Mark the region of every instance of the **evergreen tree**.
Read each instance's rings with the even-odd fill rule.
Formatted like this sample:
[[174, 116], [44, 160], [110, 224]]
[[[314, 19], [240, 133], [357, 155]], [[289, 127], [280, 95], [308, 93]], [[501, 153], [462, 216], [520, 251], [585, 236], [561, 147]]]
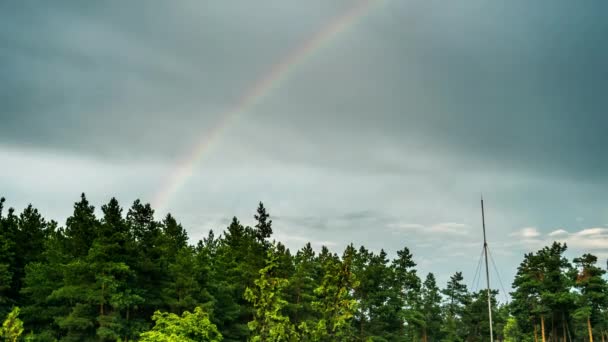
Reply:
[[603, 339], [608, 319], [606, 316], [608, 305], [608, 283], [603, 277], [607, 272], [597, 266], [597, 257], [589, 254], [584, 254], [583, 256], [573, 259], [579, 270], [576, 281], [576, 286], [580, 293], [578, 300], [578, 307], [574, 313], [574, 317], [585, 326], [588, 334], [589, 341], [593, 341], [593, 336]]
[[294, 265], [295, 269], [290, 279], [288, 287], [288, 299], [289, 297], [288, 310], [292, 321], [297, 326], [302, 322], [313, 319], [314, 315], [314, 311], [311, 304], [314, 300], [314, 295], [313, 291], [316, 286], [315, 274], [319, 266], [315, 261], [315, 253], [310, 243], [307, 243], [302, 249], [297, 252], [294, 258]]
[[509, 317], [503, 330], [504, 340], [506, 342], [518, 342], [524, 340], [524, 336], [521, 331], [518, 324], [517, 320], [513, 317]]
[[16, 294], [14, 290], [15, 283], [13, 281], [15, 277], [16, 255], [16, 246], [18, 229], [17, 220], [13, 208], [9, 208], [7, 217], [3, 216], [3, 212], [5, 200], [3, 196], [0, 200], [0, 315], [5, 316], [16, 301]]
[[217, 260], [212, 271], [215, 285], [211, 289], [212, 296], [223, 305], [216, 305], [214, 314], [216, 322], [226, 341], [242, 341], [247, 339], [249, 335], [249, 330], [247, 323], [253, 318], [253, 309], [251, 304], [244, 299], [245, 288], [255, 286], [254, 282], [259, 274], [259, 259], [264, 260], [258, 253], [261, 249], [261, 245], [257, 240], [252, 229], [243, 227], [235, 216], [226, 231], [217, 252]]
[[262, 243], [272, 235], [272, 220], [269, 219], [270, 215], [267, 213], [265, 208], [262, 202], [259, 202], [259, 205], [257, 209], [257, 214], [253, 216], [257, 222], [255, 226], [256, 230], [255, 231], [255, 235], [258, 240]]
[[84, 193], [82, 193], [80, 201], [74, 204], [74, 210], [72, 216], [67, 219], [65, 231], [67, 245], [65, 249], [72, 257], [82, 257], [86, 256], [93, 242], [94, 237], [96, 237], [98, 233], [98, 227], [99, 223], [96, 218], [94, 212], [94, 206], [90, 205]]
[[[100, 208], [103, 215], [99, 221], [83, 193], [63, 228], [45, 219], [31, 204], [18, 216], [14, 209], [4, 210], [4, 199], [0, 200], [0, 309], [5, 316], [13, 307], [20, 306], [23, 325], [14, 310], [1, 334], [9, 341], [27, 331], [26, 341], [121, 341], [141, 339], [145, 341], [234, 341], [254, 340], [265, 341], [482, 341], [488, 339], [487, 291], [469, 293], [459, 272], [453, 275], [443, 291], [439, 291], [433, 274], [428, 274], [422, 283], [409, 249], [401, 249], [390, 264], [386, 253], [348, 246], [341, 258], [323, 245], [318, 255], [308, 243], [293, 256], [281, 242], [270, 242], [271, 222], [263, 204], [258, 207], [255, 227], [245, 227], [235, 218], [220, 238], [212, 232], [195, 246], [189, 245], [187, 232], [170, 213], [160, 222], [155, 221], [152, 206], [136, 200], [124, 217], [118, 201], [114, 198]], [[495, 339], [509, 341], [580, 341], [605, 339], [608, 328], [608, 287], [605, 270], [597, 266], [597, 258], [589, 253], [574, 259], [575, 269], [565, 256], [566, 244], [555, 243], [536, 252], [525, 255], [513, 283], [512, 303], [499, 306], [496, 290], [490, 293]]]
[[422, 312], [424, 316], [424, 321], [422, 339], [424, 342], [431, 341], [438, 341], [442, 338], [440, 334], [442, 321], [441, 314], [441, 294], [436, 282], [435, 277], [433, 273], [428, 273], [422, 287]]
[[[471, 294], [465, 306], [462, 311], [462, 316], [459, 324], [464, 328], [460, 330], [464, 340], [484, 341], [490, 339], [490, 332], [488, 312], [488, 295], [487, 290], [483, 289]], [[499, 292], [495, 290], [491, 290], [491, 299], [490, 297], [493, 321], [494, 338], [499, 340], [502, 335], [501, 327], [504, 325], [503, 318], [498, 313], [496, 297]]]
[[20, 283], [21, 282], [22, 268], [21, 256], [18, 254], [19, 232], [18, 218], [15, 214], [14, 208], [9, 208], [6, 216], [2, 215], [4, 202], [4, 198], [0, 198], [0, 314], [4, 315], [8, 313], [13, 305], [18, 304]]
[[[70, 259], [63, 248], [66, 244], [65, 237], [60, 229], [55, 228], [55, 222], [49, 228], [43, 254], [40, 262], [29, 263], [25, 269], [24, 286], [21, 291], [24, 301], [22, 312], [25, 324], [29, 331], [34, 331], [40, 341], [53, 340], [51, 336], [58, 336], [58, 327], [55, 323], [55, 318], [67, 314], [68, 307], [65, 302], [53, 300], [51, 296], [54, 290], [61, 288], [63, 285], [63, 275], [64, 265], [68, 263]], [[48, 336], [47, 340], [41, 337], [41, 336]]]
[[463, 277], [461, 272], [457, 272], [452, 276], [451, 276], [446, 288], [442, 292], [446, 298], [444, 306], [445, 314], [444, 325], [442, 331], [444, 335], [444, 341], [463, 341], [466, 337], [467, 333], [464, 326], [462, 325], [465, 308], [471, 299], [466, 286], [463, 282]]
[[[573, 284], [573, 270], [571, 265], [564, 255], [567, 248], [565, 244], [554, 242], [551, 246], [547, 246], [535, 253], [526, 254], [524, 260], [520, 266], [513, 285], [514, 289], [512, 308], [520, 326], [525, 333], [532, 334], [538, 340], [538, 334], [543, 342], [549, 337], [556, 340], [559, 336], [563, 339], [569, 335], [570, 317], [575, 306], [575, 295], [571, 291]], [[535, 323], [532, 327], [525, 321], [531, 321], [535, 318], [541, 324]]]
[[302, 340], [311, 341], [349, 341], [353, 339], [354, 333], [350, 322], [357, 308], [357, 302], [352, 297], [353, 290], [358, 286], [358, 282], [352, 271], [354, 255], [356, 251], [351, 244], [346, 249], [341, 260], [328, 257], [323, 265], [324, 272], [324, 276], [320, 286], [315, 289], [315, 293], [317, 300], [313, 302], [313, 307], [317, 313], [319, 320], [304, 322], [299, 326], [302, 336]]
[[278, 265], [278, 258], [276, 250], [269, 250], [267, 254], [266, 266], [259, 271], [260, 276], [255, 282], [255, 288], [247, 288], [245, 292], [245, 298], [253, 304], [254, 310], [254, 319], [248, 323], [249, 329], [253, 332], [249, 340], [254, 342], [261, 341], [298, 341], [298, 336], [294, 326], [283, 312], [287, 305], [287, 301], [283, 299], [283, 292], [288, 284], [288, 279], [277, 277]]
[[222, 334], [218, 331], [216, 326], [210, 321], [209, 316], [201, 307], [196, 307], [193, 312], [185, 311], [181, 317], [172, 313], [165, 313], [157, 311], [152, 318], [156, 322], [152, 330], [141, 334], [140, 342], [221, 342], [223, 339]]
[[163, 235], [162, 224], [154, 220], [154, 211], [149, 204], [143, 204], [140, 200], [136, 200], [128, 211], [126, 217], [129, 240], [126, 251], [129, 256], [125, 261], [134, 274], [134, 278], [130, 276], [128, 285], [131, 292], [139, 297], [136, 303], [132, 304], [125, 313], [126, 324], [130, 339], [136, 337], [142, 332], [149, 328], [149, 319], [157, 309], [167, 310], [167, 304], [163, 300], [162, 292], [169, 280], [168, 264], [162, 264], [161, 259], [167, 255], [168, 250], [163, 250]]
[[10, 342], [17, 342], [24, 330], [23, 323], [18, 317], [20, 311], [18, 307], [12, 308], [12, 310], [4, 321], [0, 330], [0, 335], [5, 341]]
[[163, 292], [163, 302], [169, 306], [171, 312], [180, 313], [186, 310], [191, 310], [199, 304], [200, 304], [199, 297], [202, 291], [198, 277], [198, 267], [193, 249], [185, 247], [180, 250], [176, 256], [174, 263], [170, 264], [168, 270], [168, 275], [170, 280], [166, 285]]

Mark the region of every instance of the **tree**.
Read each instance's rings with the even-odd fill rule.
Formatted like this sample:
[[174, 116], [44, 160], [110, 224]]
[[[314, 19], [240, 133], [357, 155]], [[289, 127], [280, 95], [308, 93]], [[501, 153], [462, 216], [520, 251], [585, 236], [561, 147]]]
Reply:
[[200, 303], [198, 298], [202, 291], [198, 279], [198, 269], [193, 248], [186, 247], [179, 250], [174, 262], [168, 266], [168, 274], [170, 281], [165, 286], [163, 290], [163, 302], [168, 305], [172, 312], [176, 313], [180, 313], [186, 310], [193, 308]]
[[214, 321], [222, 332], [226, 341], [243, 341], [247, 339], [250, 333], [247, 323], [253, 318], [253, 308], [250, 302], [244, 299], [245, 288], [255, 286], [254, 281], [258, 278], [260, 269], [259, 265], [263, 265], [264, 255], [259, 253], [262, 249], [252, 229], [243, 227], [235, 216], [227, 228], [218, 246], [211, 272], [214, 281], [210, 288], [210, 293], [219, 304], [215, 306]]
[[359, 340], [376, 339], [394, 339], [399, 331], [402, 319], [399, 314], [402, 305], [390, 300], [395, 288], [390, 286], [394, 278], [394, 273], [389, 264], [386, 253], [382, 250], [377, 255], [361, 246], [358, 251], [355, 256], [353, 264], [353, 272], [359, 283], [354, 292], [354, 298], [358, 301], [357, 310], [353, 322], [355, 326]]
[[603, 311], [608, 307], [608, 283], [603, 277], [606, 273], [606, 271], [596, 266], [597, 260], [596, 256], [588, 254], [584, 255], [573, 260], [577, 266], [579, 271], [576, 279], [576, 287], [580, 292], [578, 299], [578, 307], [573, 316], [580, 322], [585, 322], [589, 339], [589, 341], [593, 341], [593, 331], [596, 330], [595, 336], [604, 336], [604, 330], [596, 327], [605, 327], [608, 319]]
[[287, 308], [294, 325], [298, 326], [303, 321], [311, 320], [314, 316], [314, 311], [311, 304], [314, 300], [314, 290], [316, 286], [316, 279], [315, 275], [318, 271], [319, 265], [315, 260], [315, 253], [310, 243], [307, 243], [304, 247], [297, 252], [294, 258], [294, 272], [290, 278], [288, 288], [288, 296], [289, 302]]
[[0, 330], [0, 335], [5, 341], [16, 342], [24, 331], [23, 323], [18, 317], [20, 311], [18, 307], [14, 307], [7, 317], [4, 321]]
[[19, 257], [17, 256], [18, 219], [13, 208], [9, 208], [6, 216], [3, 216], [3, 211], [5, 199], [2, 197], [0, 200], [0, 316], [8, 313], [11, 307], [18, 302], [18, 292], [20, 268], [21, 265], [17, 262]]
[[[18, 216], [14, 209], [4, 210], [4, 200], [0, 198], [0, 313], [9, 317], [0, 332], [5, 340], [23, 339], [22, 331], [27, 331], [26, 341], [124, 341], [141, 339], [145, 341], [313, 341], [479, 341], [488, 339], [487, 291], [469, 293], [460, 272], [453, 275], [442, 292], [438, 289], [434, 275], [430, 273], [421, 282], [410, 250], [404, 247], [390, 262], [385, 252], [348, 246], [341, 257], [324, 246], [317, 254], [309, 242], [293, 256], [285, 245], [269, 239], [272, 231], [270, 218], [262, 204], [257, 208], [255, 227], [244, 226], [235, 218], [218, 238], [212, 231], [195, 246], [190, 245], [186, 231], [170, 213], [161, 222], [155, 221], [153, 207], [136, 200], [125, 216], [117, 200], [113, 198], [100, 208], [103, 215], [99, 220], [83, 193], [64, 227], [46, 219], [30, 204]], [[529, 342], [568, 340], [577, 341], [606, 339], [608, 327], [608, 287], [605, 270], [598, 266], [596, 256], [586, 254], [574, 259], [575, 268], [565, 256], [566, 244], [555, 243], [523, 257], [513, 282], [512, 303], [499, 306], [496, 290], [490, 293], [495, 335], [498, 340]]]
[[67, 247], [64, 249], [69, 252], [72, 257], [83, 257], [87, 255], [89, 249], [93, 242], [93, 238], [97, 236], [99, 223], [96, 218], [94, 212], [94, 206], [90, 205], [84, 193], [82, 193], [80, 201], [74, 204], [74, 210], [72, 215], [67, 219], [65, 231]]
[[269, 215], [266, 210], [262, 202], [259, 202], [259, 205], [257, 209], [257, 214], [253, 216], [257, 222], [255, 226], [256, 229], [255, 234], [256, 238], [261, 242], [263, 242], [267, 239], [272, 235], [272, 220], [269, 220]]
[[[539, 334], [543, 342], [547, 340], [548, 336], [555, 340], [558, 336], [564, 339], [568, 337], [570, 317], [575, 308], [575, 294], [570, 291], [573, 285], [573, 270], [571, 265], [564, 254], [567, 249], [566, 244], [554, 242], [551, 246], [547, 246], [535, 253], [526, 254], [523, 261], [520, 265], [513, 284], [515, 290], [512, 294], [513, 300], [511, 307], [520, 327], [525, 334], [533, 335], [536, 340]], [[536, 322], [530, 325], [529, 321]]]
[[444, 334], [444, 340], [449, 341], [460, 341], [464, 340], [466, 333], [462, 330], [465, 328], [462, 324], [464, 310], [470, 299], [470, 296], [466, 286], [463, 282], [463, 277], [461, 272], [456, 272], [449, 280], [446, 288], [442, 292], [446, 298], [444, 306], [445, 314], [445, 323], [442, 330]]
[[[40, 261], [44, 252], [48, 231], [49, 225], [38, 211], [30, 203], [19, 216], [18, 221], [18, 230], [16, 236], [15, 260], [14, 285], [15, 290], [20, 291], [23, 285], [23, 279], [25, 275], [25, 266], [31, 263]], [[20, 295], [17, 299], [20, 305], [22, 305]]]
[[517, 321], [514, 317], [509, 317], [505, 325], [503, 330], [503, 334], [505, 338], [504, 341], [507, 342], [517, 342], [522, 341], [523, 337]]
[[440, 341], [440, 333], [442, 320], [441, 319], [441, 296], [439, 288], [437, 286], [435, 277], [433, 273], [428, 273], [422, 287], [422, 311], [424, 318], [424, 329], [422, 338], [424, 342], [429, 340], [434, 341]]
[[356, 300], [352, 298], [353, 291], [359, 284], [352, 271], [353, 262], [355, 251], [353, 246], [349, 245], [344, 252], [342, 260], [337, 260], [331, 257], [327, 257], [323, 265], [324, 273], [323, 279], [320, 285], [314, 291], [317, 298], [313, 303], [313, 307], [320, 319], [313, 321], [304, 322], [299, 326], [302, 336], [302, 340], [309, 341], [347, 341], [352, 339], [353, 335], [353, 331], [350, 323], [357, 308], [357, 304]]
[[[490, 329], [488, 313], [488, 294], [486, 289], [471, 293], [468, 300], [463, 310], [460, 325], [464, 328], [460, 330], [465, 340], [486, 340], [490, 339]], [[502, 327], [504, 324], [502, 315], [499, 315], [496, 298], [498, 291], [492, 289], [490, 300], [493, 320], [494, 338], [499, 340], [502, 335]]]
[[391, 293], [389, 301], [389, 305], [395, 309], [399, 319], [398, 324], [393, 326], [393, 330], [398, 329], [397, 336], [401, 339], [407, 338], [408, 340], [419, 339], [423, 332], [424, 318], [421, 309], [421, 281], [416, 272], [415, 268], [416, 264], [413, 260], [413, 256], [408, 248], [405, 247], [397, 252], [397, 258], [392, 261], [391, 267], [393, 276], [390, 282]]
[[152, 318], [155, 322], [155, 326], [149, 331], [142, 333], [140, 341], [145, 342], [219, 342], [223, 340], [222, 334], [218, 330], [216, 326], [209, 320], [209, 315], [200, 307], [196, 307], [193, 312], [185, 311], [181, 317], [175, 314], [157, 311]]
[[533, 253], [529, 253], [524, 255], [524, 259], [520, 264], [512, 286], [516, 290], [510, 294], [512, 298], [511, 308], [518, 325], [524, 334], [530, 335], [534, 334], [534, 340], [538, 341], [538, 324], [541, 320], [542, 315], [546, 313], [547, 309], [543, 304], [541, 299], [543, 275], [538, 257]]
[[260, 277], [255, 280], [255, 286], [253, 289], [248, 287], [245, 292], [245, 298], [253, 304], [254, 310], [254, 319], [247, 324], [252, 333], [249, 340], [255, 342], [276, 341], [298, 341], [298, 336], [294, 326], [283, 312], [288, 302], [283, 299], [283, 292], [288, 284], [288, 280], [284, 278], [280, 278], [276, 276], [278, 264], [278, 259], [275, 249], [270, 249], [267, 254], [266, 266], [259, 271]]
[[65, 237], [60, 229], [55, 228], [56, 223], [52, 223], [49, 228], [41, 261], [30, 263], [25, 267], [25, 275], [21, 292], [23, 300], [21, 313], [26, 327], [38, 335], [47, 336], [54, 336], [58, 334], [58, 328], [55, 322], [55, 318], [60, 316], [67, 315], [68, 305], [61, 300], [57, 301], [52, 299], [51, 295], [53, 291], [63, 286], [63, 276], [64, 266], [70, 262], [70, 258], [64, 249], [65, 245]]

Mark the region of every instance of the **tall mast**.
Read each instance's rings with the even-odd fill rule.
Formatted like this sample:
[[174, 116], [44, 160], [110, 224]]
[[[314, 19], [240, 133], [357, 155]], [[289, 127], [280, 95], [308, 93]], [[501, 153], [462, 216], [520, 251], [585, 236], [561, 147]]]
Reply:
[[494, 342], [493, 333], [492, 323], [491, 300], [490, 280], [489, 278], [488, 255], [488, 247], [486, 237], [484, 210], [483, 197], [481, 197], [482, 224], [483, 230], [484, 245], [485, 263], [486, 274], [487, 286], [487, 291], [488, 309], [489, 321], [491, 342]]

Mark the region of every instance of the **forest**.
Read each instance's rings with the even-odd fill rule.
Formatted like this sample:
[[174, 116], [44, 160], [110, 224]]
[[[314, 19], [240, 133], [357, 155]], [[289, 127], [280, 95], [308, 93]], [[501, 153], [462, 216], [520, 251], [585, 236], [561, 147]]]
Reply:
[[[152, 206], [137, 200], [126, 211], [114, 197], [97, 212], [83, 193], [64, 225], [45, 218], [31, 204], [19, 213], [5, 205], [4, 197], [0, 202], [0, 316], [3, 323], [0, 334], [5, 341], [431, 341], [486, 341], [490, 339], [486, 290], [470, 292], [461, 272], [455, 272], [446, 284], [438, 284], [433, 273], [419, 274], [410, 250], [404, 246], [391, 260], [383, 250], [375, 251], [349, 245], [340, 255], [325, 247], [315, 251], [309, 243], [294, 252], [273, 239], [272, 219], [262, 203], [253, 211], [255, 227], [243, 226], [235, 216], [222, 234], [209, 233], [207, 237], [192, 245], [184, 227], [170, 214], [157, 221]], [[556, 242], [540, 250], [523, 255], [512, 284], [509, 303], [497, 301], [498, 291], [491, 291], [494, 339], [501, 341], [606, 341], [608, 337], [608, 286], [605, 271], [594, 255], [585, 254], [570, 260], [565, 255], [567, 245]]]

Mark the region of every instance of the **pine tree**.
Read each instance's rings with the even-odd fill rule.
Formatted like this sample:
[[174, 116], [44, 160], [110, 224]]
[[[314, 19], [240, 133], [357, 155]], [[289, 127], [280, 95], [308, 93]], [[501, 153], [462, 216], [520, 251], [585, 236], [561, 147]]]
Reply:
[[301, 322], [313, 319], [314, 315], [314, 311], [312, 307], [312, 303], [314, 299], [314, 288], [316, 287], [315, 274], [319, 266], [315, 261], [315, 253], [310, 243], [307, 243], [302, 249], [297, 252], [294, 258], [295, 269], [289, 281], [288, 292], [289, 303], [287, 308], [290, 313], [290, 318], [297, 327]]
[[[466, 340], [488, 340], [490, 337], [490, 333], [488, 311], [488, 295], [487, 290], [483, 289], [471, 294], [462, 311], [462, 316], [460, 321], [461, 325], [465, 329], [461, 329], [461, 335]], [[498, 310], [496, 298], [498, 291], [492, 290], [490, 299], [492, 311], [494, 334], [494, 338], [497, 339], [502, 335], [501, 328], [504, 324], [500, 315], [498, 315]]]
[[524, 336], [521, 331], [519, 327], [519, 325], [515, 317], [509, 317], [503, 330], [504, 340], [506, 342], [517, 342], [522, 341]]
[[256, 238], [253, 230], [242, 226], [235, 216], [226, 231], [217, 251], [217, 259], [212, 270], [214, 285], [211, 289], [211, 295], [223, 305], [216, 305], [214, 314], [216, 322], [226, 341], [245, 341], [249, 335], [249, 330], [247, 323], [253, 318], [253, 306], [244, 299], [245, 288], [255, 286], [254, 282], [258, 275], [260, 260], [264, 260], [263, 255], [256, 255], [261, 249], [260, 245]]
[[17, 218], [14, 214], [14, 208], [9, 208], [7, 217], [3, 217], [3, 212], [5, 200], [3, 196], [0, 200], [0, 315], [4, 315], [8, 313], [10, 309], [16, 302], [17, 297], [14, 288], [14, 283], [16, 268], [16, 239], [18, 232]]
[[601, 339], [608, 320], [606, 316], [606, 309], [608, 306], [608, 283], [603, 277], [606, 273], [606, 271], [596, 266], [597, 260], [596, 256], [587, 254], [573, 260], [577, 266], [579, 271], [576, 281], [576, 287], [580, 292], [577, 302], [578, 306], [573, 316], [586, 327], [589, 341], [593, 341], [593, 335]]
[[166, 285], [163, 292], [163, 302], [169, 306], [171, 312], [180, 314], [186, 310], [191, 310], [199, 304], [199, 295], [202, 291], [197, 278], [197, 265], [193, 249], [185, 247], [180, 250], [176, 256], [175, 261], [169, 265], [168, 276], [170, 280]]
[[463, 341], [466, 337], [466, 332], [462, 323], [464, 313], [464, 309], [469, 302], [470, 298], [466, 285], [463, 282], [463, 277], [461, 272], [457, 272], [452, 276], [451, 276], [446, 288], [442, 292], [446, 299], [444, 306], [445, 314], [445, 322], [442, 331], [444, 335], [444, 341]]
[[254, 319], [247, 324], [252, 333], [249, 340], [255, 342], [270, 341], [298, 341], [298, 336], [294, 326], [290, 321], [288, 316], [283, 313], [284, 309], [287, 305], [287, 301], [283, 297], [283, 292], [286, 288], [288, 284], [288, 279], [276, 276], [279, 270], [277, 250], [270, 249], [267, 254], [266, 266], [259, 271], [260, 277], [255, 280], [255, 287], [246, 289], [245, 294], [245, 298], [253, 304], [254, 310]]
[[[63, 286], [63, 265], [67, 264], [70, 259], [63, 248], [66, 244], [62, 230], [56, 228], [56, 223], [52, 221], [48, 228], [44, 250], [41, 261], [28, 264], [25, 269], [24, 285], [20, 292], [23, 297], [22, 315], [25, 324], [29, 331], [34, 331], [36, 335], [47, 336], [54, 336], [58, 334], [58, 328], [55, 323], [55, 318], [60, 316], [67, 315], [68, 307], [61, 301], [56, 301], [51, 299], [51, 295], [53, 291]], [[45, 339], [38, 337], [41, 341]]]
[[167, 313], [156, 311], [152, 319], [156, 322], [152, 330], [141, 334], [140, 342], [221, 342], [223, 337], [214, 324], [210, 322], [209, 315], [200, 307], [196, 307], [192, 313], [188, 311], [184, 312], [181, 316], [171, 313]]
[[[18, 229], [16, 237], [16, 243], [15, 247], [16, 259], [15, 258], [16, 267], [14, 275], [14, 286], [16, 291], [20, 291], [22, 287], [23, 279], [25, 275], [25, 266], [33, 262], [39, 262], [43, 255], [48, 232], [47, 223], [39, 212], [30, 203], [20, 215], [18, 221]], [[20, 306], [22, 304], [19, 297]]]
[[255, 237], [262, 243], [272, 235], [272, 220], [269, 219], [270, 215], [267, 213], [265, 208], [262, 202], [259, 202], [259, 205], [257, 209], [257, 214], [253, 216], [257, 222], [255, 226], [256, 230]]
[[391, 284], [401, 320], [399, 338], [407, 338], [408, 340], [419, 339], [423, 333], [424, 317], [421, 307], [421, 281], [418, 276], [415, 268], [416, 264], [413, 260], [413, 256], [406, 246], [401, 250], [397, 251], [397, 258], [393, 260], [391, 266], [393, 271], [394, 277]]
[[[567, 245], [554, 242], [551, 246], [547, 246], [536, 253], [526, 254], [524, 260], [519, 267], [513, 285], [515, 290], [512, 294], [513, 299], [512, 310], [523, 332], [538, 337], [544, 342], [548, 338], [567, 337], [570, 325], [569, 320], [575, 305], [575, 295], [569, 290], [573, 287], [572, 266], [564, 256]], [[534, 321], [533, 326], [528, 323]]]
[[0, 330], [0, 335], [5, 341], [10, 342], [17, 342], [24, 330], [23, 323], [18, 317], [20, 311], [18, 307], [14, 307], [7, 317], [4, 321]]
[[162, 297], [162, 289], [166, 286], [168, 274], [166, 264], [164, 269], [161, 268], [161, 259], [167, 255], [162, 248], [162, 224], [154, 220], [154, 211], [149, 204], [143, 204], [140, 200], [136, 200], [127, 212], [126, 219], [130, 239], [126, 251], [129, 256], [125, 261], [135, 276], [128, 278], [128, 287], [132, 294], [135, 294], [141, 298], [125, 309], [125, 317], [129, 338], [134, 338], [148, 328], [150, 318], [156, 310], [161, 309], [166, 310], [167, 306]]
[[437, 286], [435, 277], [433, 273], [428, 273], [422, 287], [422, 312], [424, 316], [424, 322], [422, 338], [422, 342], [433, 341], [440, 341], [440, 334], [442, 320], [441, 317], [441, 294], [439, 289]]
[[69, 252], [72, 257], [83, 257], [87, 255], [89, 249], [98, 233], [98, 227], [99, 223], [96, 218], [94, 212], [94, 207], [90, 205], [84, 193], [82, 193], [80, 202], [74, 203], [74, 211], [71, 217], [67, 218], [65, 231], [67, 247], [64, 249]]
[[358, 282], [352, 271], [354, 255], [356, 251], [352, 245], [349, 245], [344, 252], [342, 260], [337, 260], [331, 257], [327, 257], [323, 265], [324, 273], [323, 279], [319, 287], [315, 288], [315, 293], [317, 300], [313, 302], [313, 307], [320, 319], [313, 321], [304, 322], [299, 326], [302, 336], [302, 340], [309, 341], [349, 341], [353, 339], [354, 333], [351, 323], [351, 321], [357, 308], [357, 302], [352, 297], [353, 290], [358, 286]]

